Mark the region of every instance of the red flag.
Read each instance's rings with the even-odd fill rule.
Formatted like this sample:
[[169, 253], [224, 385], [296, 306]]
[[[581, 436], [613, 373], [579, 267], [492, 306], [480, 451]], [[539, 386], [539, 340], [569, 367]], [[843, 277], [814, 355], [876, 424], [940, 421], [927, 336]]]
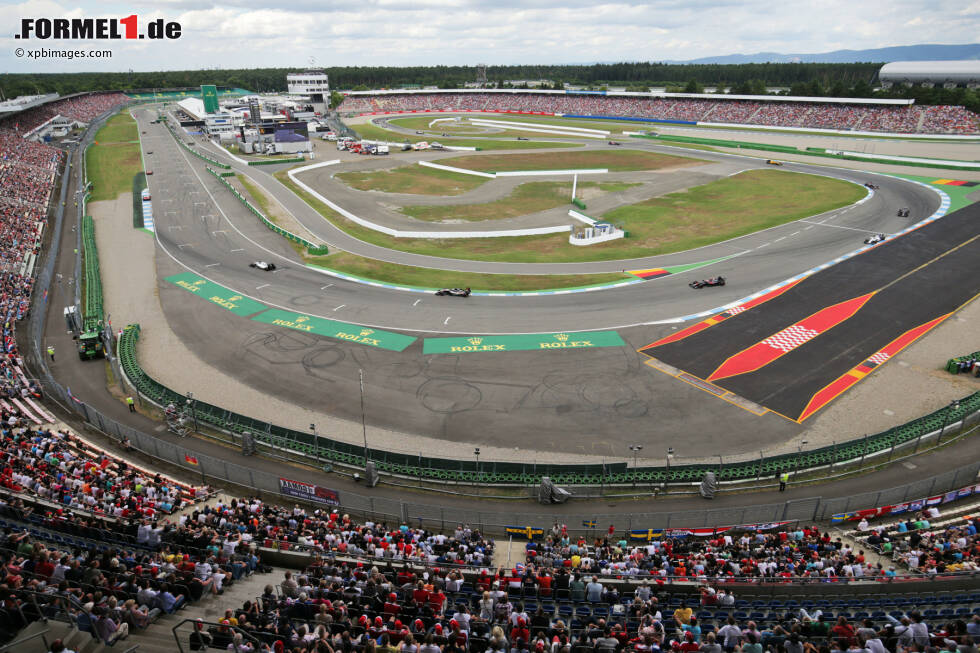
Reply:
[[191, 456], [187, 454], [185, 454], [185, 462], [186, 462], [193, 465], [198, 465], [198, 461], [196, 457]]

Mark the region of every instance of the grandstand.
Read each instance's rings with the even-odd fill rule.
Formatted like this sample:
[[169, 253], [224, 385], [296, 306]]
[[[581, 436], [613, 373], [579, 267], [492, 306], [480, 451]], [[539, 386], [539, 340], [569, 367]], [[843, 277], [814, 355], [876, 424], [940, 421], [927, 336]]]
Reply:
[[573, 92], [523, 92], [482, 90], [474, 92], [447, 91], [393, 92], [350, 92], [337, 110], [343, 114], [386, 113], [427, 111], [476, 111], [630, 118], [661, 122], [739, 124], [755, 126], [929, 134], [980, 134], [980, 117], [960, 106], [916, 106], [906, 101], [810, 98], [731, 96], [667, 94], [657, 95], [629, 93], [577, 94]]

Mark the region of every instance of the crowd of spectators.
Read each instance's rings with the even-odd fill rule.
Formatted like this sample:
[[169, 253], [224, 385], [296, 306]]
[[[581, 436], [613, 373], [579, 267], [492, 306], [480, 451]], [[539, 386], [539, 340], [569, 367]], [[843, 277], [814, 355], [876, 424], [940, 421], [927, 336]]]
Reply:
[[774, 532], [726, 532], [708, 537], [669, 538], [636, 544], [628, 541], [625, 533], [619, 539], [613, 533], [589, 543], [584, 537], [571, 538], [559, 527], [554, 528], [543, 542], [527, 544], [527, 563], [538, 570], [537, 585], [544, 583], [556, 590], [569, 590], [573, 597], [582, 595], [589, 577], [605, 578], [634, 577], [662, 583], [674, 577], [721, 582], [738, 578], [760, 578], [775, 579], [811, 578], [819, 579], [887, 577], [896, 575], [895, 569], [869, 560], [863, 550], [854, 548], [814, 526], [800, 526]]
[[[673, 595], [647, 583], [622, 596], [601, 594], [597, 578], [591, 581], [584, 597], [562, 602], [549, 594], [529, 593], [500, 583], [511, 571], [476, 578], [473, 583], [459, 584], [452, 576], [352, 563], [321, 560], [302, 575], [287, 572], [278, 588], [269, 584], [261, 596], [226, 611], [218, 627], [196, 629], [190, 640], [192, 646], [251, 651], [268, 650], [301, 653], [610, 653], [622, 652], [777, 653], [906, 653], [930, 651], [930, 645], [954, 653], [976, 653], [980, 635], [980, 616], [962, 612], [963, 618], [931, 623], [918, 611], [855, 615], [832, 607], [830, 601], [754, 602], [757, 612], [744, 612], [749, 605], [723, 589], [703, 584], [699, 596]], [[238, 640], [233, 627], [245, 632]]]
[[931, 507], [921, 513], [913, 514], [892, 524], [871, 527], [865, 518], [857, 526], [862, 539], [870, 547], [893, 559], [913, 572], [919, 572], [930, 575], [961, 571], [976, 571], [980, 569], [980, 516], [969, 516], [953, 520], [943, 527], [934, 527], [932, 522], [941, 517], [936, 507]]
[[403, 111], [497, 111], [534, 112], [643, 118], [827, 129], [881, 131], [904, 133], [980, 134], [980, 120], [977, 115], [959, 106], [904, 106], [770, 101], [766, 102], [718, 99], [658, 98], [599, 95], [526, 93], [416, 93], [347, 96], [338, 109], [342, 113], [398, 112]]

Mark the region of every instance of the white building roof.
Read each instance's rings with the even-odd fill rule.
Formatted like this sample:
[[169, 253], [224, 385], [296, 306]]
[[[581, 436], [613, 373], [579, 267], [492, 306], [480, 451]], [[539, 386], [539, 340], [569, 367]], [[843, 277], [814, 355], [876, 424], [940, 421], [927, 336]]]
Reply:
[[879, 71], [879, 79], [883, 82], [924, 82], [943, 83], [947, 82], [964, 83], [975, 83], [980, 82], [980, 60], [955, 60], [951, 61], [915, 61], [893, 62], [885, 64]]

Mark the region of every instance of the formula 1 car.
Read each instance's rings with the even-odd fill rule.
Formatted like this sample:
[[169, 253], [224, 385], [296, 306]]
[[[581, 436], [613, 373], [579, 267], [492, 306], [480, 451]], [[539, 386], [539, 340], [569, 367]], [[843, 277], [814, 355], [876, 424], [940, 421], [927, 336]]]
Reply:
[[874, 234], [863, 240], [865, 244], [876, 244], [884, 241], [888, 237], [884, 234], [880, 233], [878, 234]]
[[897, 216], [900, 217], [909, 217], [910, 213], [910, 209], [907, 207], [902, 207], [904, 208], [900, 208], [897, 212]]
[[610, 141], [609, 140], [608, 145], [613, 146], [620, 146], [621, 144], [620, 142], [614, 141]]
[[723, 286], [727, 283], [723, 276], [719, 276], [703, 280], [690, 282], [689, 285], [692, 289], [699, 289], [704, 287]]
[[867, 182], [863, 185], [869, 189], [874, 190], [879, 190], [880, 188], [878, 185]]
[[468, 297], [471, 293], [471, 289], [468, 287], [464, 289], [456, 288], [444, 288], [435, 292], [436, 297], [437, 296]]
[[780, 162], [776, 160], [768, 159], [765, 164], [776, 166], [781, 166], [784, 165]]
[[519, 141], [527, 141], [530, 140], [526, 137], [518, 136], [517, 139]]
[[265, 271], [274, 271], [276, 268], [275, 264], [262, 261], [257, 261], [249, 264], [250, 267]]

